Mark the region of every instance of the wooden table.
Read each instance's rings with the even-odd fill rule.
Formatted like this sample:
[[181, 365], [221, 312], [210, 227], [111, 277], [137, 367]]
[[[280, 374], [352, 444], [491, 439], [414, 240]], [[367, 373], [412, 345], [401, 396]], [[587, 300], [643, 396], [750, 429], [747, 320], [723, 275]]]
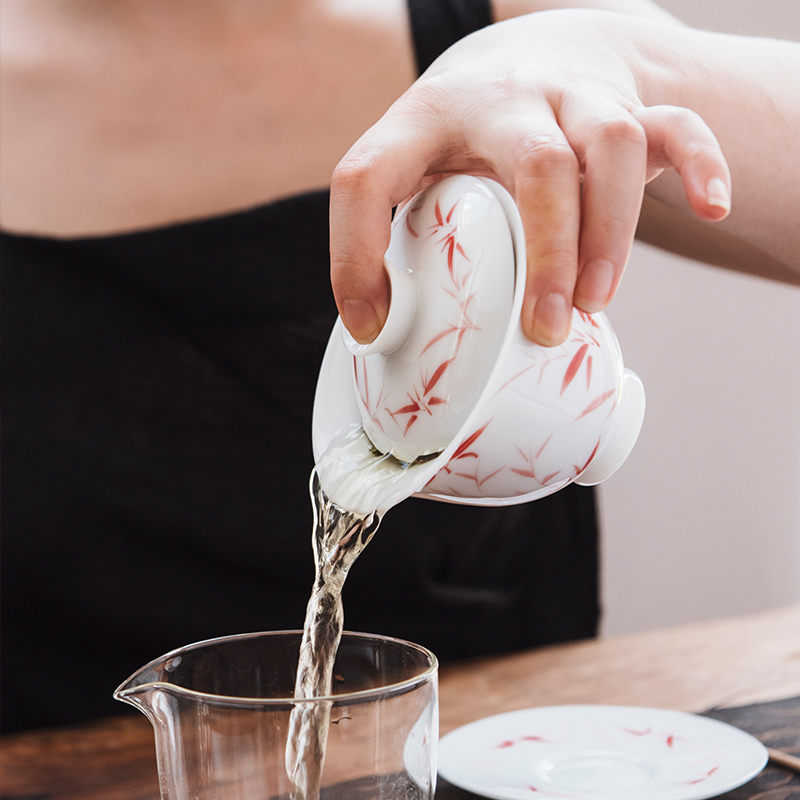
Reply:
[[[692, 711], [800, 696], [800, 605], [752, 616], [716, 621], [638, 635], [554, 646], [529, 652], [447, 666], [441, 670], [440, 694], [442, 734], [476, 718], [519, 708], [570, 703], [594, 703], [655, 706]], [[144, 716], [132, 713], [75, 728], [27, 732], [0, 738], [0, 800], [155, 800], [159, 798], [152, 730]]]

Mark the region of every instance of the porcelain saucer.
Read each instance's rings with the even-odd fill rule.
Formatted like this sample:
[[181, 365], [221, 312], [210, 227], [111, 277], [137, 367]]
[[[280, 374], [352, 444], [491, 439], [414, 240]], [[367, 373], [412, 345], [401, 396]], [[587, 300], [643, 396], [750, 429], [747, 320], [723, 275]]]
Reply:
[[767, 749], [755, 738], [737, 728], [709, 718], [667, 709], [592, 705], [576, 705], [533, 708], [506, 713], [470, 723], [442, 737], [439, 747], [439, 774], [450, 783], [478, 795], [499, 800], [543, 800], [553, 798], [583, 800], [704, 800], [734, 789], [756, 776], [768, 761]]

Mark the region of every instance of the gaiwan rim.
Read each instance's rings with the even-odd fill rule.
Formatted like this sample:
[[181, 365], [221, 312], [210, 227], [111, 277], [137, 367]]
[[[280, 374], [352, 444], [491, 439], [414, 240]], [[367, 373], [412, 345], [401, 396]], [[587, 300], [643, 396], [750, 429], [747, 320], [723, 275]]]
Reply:
[[[419, 494], [432, 477], [446, 464], [465, 438], [496, 391], [498, 382], [513, 349], [517, 331], [521, 326], [521, 313], [527, 279], [526, 238], [521, 218], [514, 199], [504, 186], [491, 178], [461, 174], [446, 177], [418, 192], [415, 198], [432, 189], [436, 184], [446, 181], [457, 181], [478, 183], [489, 189], [504, 210], [512, 242], [514, 278], [513, 297], [505, 333], [493, 367], [464, 423], [447, 446], [435, 458], [415, 466], [412, 490], [406, 494], [406, 499], [415, 496], [432, 499], [433, 495]], [[312, 415], [312, 448], [315, 462], [317, 463], [333, 437], [325, 439], [318, 420], [320, 416], [318, 404], [325, 402], [320, 392], [323, 376], [327, 376], [337, 358], [354, 358], [344, 346], [342, 332], [345, 328], [341, 317], [337, 317], [325, 350], [315, 393]], [[524, 502], [523, 497], [502, 498], [500, 502], [469, 499], [468, 505], [509, 505]], [[351, 424], [362, 424], [360, 413], [353, 401], [352, 416], [340, 422], [339, 432]], [[406, 204], [399, 213], [393, 224], [400, 225], [404, 217], [414, 205], [413, 201]], [[435, 500], [463, 504], [465, 500], [436, 495]], [[392, 502], [377, 509], [382, 514], [397, 503]]]

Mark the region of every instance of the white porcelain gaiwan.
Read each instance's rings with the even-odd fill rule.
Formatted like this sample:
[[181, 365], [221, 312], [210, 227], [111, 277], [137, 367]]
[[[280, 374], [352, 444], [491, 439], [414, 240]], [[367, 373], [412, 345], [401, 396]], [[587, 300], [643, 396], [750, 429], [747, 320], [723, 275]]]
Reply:
[[[571, 334], [563, 345], [549, 348], [531, 343], [521, 331], [520, 315], [526, 275], [525, 238], [517, 207], [508, 192], [492, 180], [460, 175], [441, 180], [418, 195], [396, 215], [386, 261], [392, 294], [388, 320], [375, 342], [359, 346], [338, 319], [326, 350], [316, 393], [312, 433], [314, 453], [322, 487], [335, 503], [360, 511], [383, 510], [413, 494], [452, 502], [480, 505], [504, 505], [525, 502], [551, 494], [571, 482], [592, 486], [611, 476], [624, 462], [638, 437], [644, 414], [644, 391], [639, 377], [624, 367], [619, 345], [605, 315], [573, 311]], [[397, 470], [392, 490], [366, 499], [341, 487], [341, 473], [349, 468], [330, 445], [342, 432], [362, 427], [373, 449], [410, 465]]]

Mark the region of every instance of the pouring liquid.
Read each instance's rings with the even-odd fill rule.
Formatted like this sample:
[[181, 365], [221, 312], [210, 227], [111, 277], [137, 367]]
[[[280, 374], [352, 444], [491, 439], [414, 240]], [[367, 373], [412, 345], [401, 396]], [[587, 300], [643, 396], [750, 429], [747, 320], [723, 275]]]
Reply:
[[[413, 469], [414, 465], [401, 462], [389, 455], [382, 455], [374, 449], [360, 426], [355, 426], [337, 436], [320, 459], [311, 477], [311, 492], [314, 521], [312, 541], [315, 561], [315, 581], [307, 607], [295, 686], [295, 699], [329, 697], [332, 692], [333, 666], [343, 627], [342, 589], [350, 568], [376, 532], [384, 509], [405, 498], [396, 494], [407, 469]], [[331, 708], [330, 702], [298, 704], [291, 714], [286, 756], [286, 769], [294, 787], [293, 800], [319, 800]], [[369, 509], [351, 512], [331, 501], [321, 486], [319, 471], [324, 473], [338, 497], [345, 497], [349, 506]]]
[[[307, 607], [295, 686], [295, 698], [310, 698], [331, 695], [334, 662], [343, 627], [343, 608], [341, 594], [344, 582], [351, 566], [369, 542], [380, 524], [380, 516], [375, 512], [365, 515], [341, 509], [324, 494], [315, 471], [312, 475], [312, 504], [314, 508], [313, 546], [316, 574], [312, 592]], [[293, 800], [318, 800], [330, 720], [331, 703], [298, 704], [291, 713], [285, 766], [295, 788]]]

